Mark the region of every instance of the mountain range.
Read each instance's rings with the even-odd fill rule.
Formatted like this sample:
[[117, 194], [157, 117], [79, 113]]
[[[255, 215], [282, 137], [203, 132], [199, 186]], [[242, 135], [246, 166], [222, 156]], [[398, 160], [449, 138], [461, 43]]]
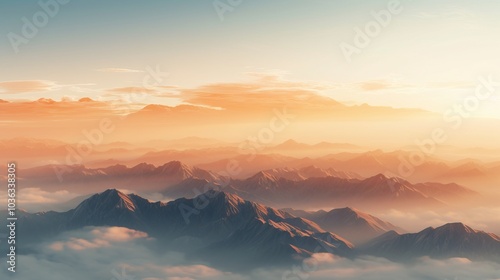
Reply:
[[138, 192], [161, 192], [169, 198], [193, 197], [210, 189], [223, 188], [225, 192], [239, 195], [243, 198], [279, 208], [296, 207], [303, 208], [320, 207], [330, 209], [334, 207], [340, 208], [348, 206], [355, 207], [366, 211], [388, 206], [396, 209], [407, 208], [421, 208], [425, 207], [438, 208], [457, 201], [471, 200], [479, 196], [476, 192], [457, 184], [451, 183], [447, 184], [431, 182], [414, 184], [397, 177], [388, 177], [382, 174], [365, 178], [354, 172], [345, 172], [330, 168], [324, 169], [313, 165], [300, 168], [277, 168], [260, 171], [245, 179], [235, 179], [200, 168], [190, 166], [178, 161], [172, 161], [159, 166], [143, 163], [130, 167], [118, 164], [103, 168], [88, 168], [82, 165], [50, 165], [20, 170], [18, 177], [24, 188], [37, 188], [42, 187], [47, 190], [74, 190], [79, 194], [83, 188], [86, 194], [111, 187], [118, 187]]
[[[230, 176], [235, 179], [245, 179], [263, 170], [281, 169], [282, 176], [286, 176], [286, 169], [300, 169], [311, 166], [325, 170], [335, 170], [337, 177], [343, 177], [338, 173], [368, 177], [380, 173], [390, 176], [403, 176], [400, 170], [402, 165], [408, 167], [410, 158], [415, 151], [405, 149], [388, 152], [380, 150], [368, 151], [355, 145], [340, 143], [321, 142], [313, 145], [290, 140], [255, 151], [252, 147], [238, 143], [230, 143], [198, 137], [189, 137], [176, 140], [155, 140], [138, 144], [123, 142], [102, 143], [93, 147], [91, 153], [82, 157], [78, 152], [78, 145], [50, 139], [18, 138], [7, 140], [0, 140], [0, 153], [8, 157], [18, 159], [19, 166], [23, 171], [35, 167], [42, 168], [47, 165], [67, 167], [76, 163], [90, 169], [104, 169], [120, 164], [131, 167], [144, 163], [160, 166], [172, 161], [181, 161], [185, 164], [215, 173], [225, 172], [231, 163], [237, 163], [240, 171]], [[500, 162], [496, 161], [483, 162], [476, 159], [446, 160], [432, 156], [427, 156], [422, 164], [414, 167], [414, 172], [404, 178], [412, 183], [427, 182], [456, 183], [468, 186], [474, 186], [475, 190], [484, 189], [496, 185], [500, 182]], [[488, 150], [491, 160], [495, 159], [493, 150]], [[0, 176], [5, 172], [0, 170]], [[456, 147], [457, 152], [462, 150]]]
[[449, 223], [437, 228], [429, 227], [417, 233], [399, 234], [394, 231], [387, 232], [371, 241], [363, 247], [363, 251], [370, 254], [385, 257], [392, 260], [409, 260], [425, 256], [442, 259], [455, 257], [466, 258], [473, 260], [487, 260], [500, 262], [500, 237], [494, 234], [476, 230], [462, 223]]
[[277, 178], [283, 178], [288, 180], [297, 181], [305, 180], [305, 179], [317, 177], [335, 177], [347, 179], [362, 179], [363, 177], [356, 173], [352, 172], [348, 172], [340, 171], [330, 168], [324, 169], [311, 165], [300, 168], [277, 168], [261, 171], [264, 174]]
[[161, 190], [168, 186], [176, 184], [188, 178], [194, 178], [205, 179], [211, 181], [224, 180], [224, 177], [212, 172], [195, 167], [188, 166], [178, 161], [172, 161], [159, 166], [155, 166], [151, 164], [141, 163], [132, 167], [128, 167], [124, 165], [118, 164], [103, 168], [88, 168], [82, 165], [48, 165], [26, 169], [19, 173], [19, 177], [24, 183], [25, 187], [42, 186], [47, 190], [64, 189], [69, 189], [83, 187], [87, 190], [94, 191], [106, 188], [110, 186], [119, 186], [122, 188], [149, 190]]
[[[352, 209], [339, 209], [323, 213], [308, 213], [314, 218], [330, 228], [343, 233], [344, 237], [323, 228], [313, 221], [257, 203], [245, 200], [236, 195], [212, 190], [191, 199], [181, 198], [167, 203], [152, 202], [133, 194], [128, 195], [114, 189], [110, 189], [92, 196], [81, 203], [74, 209], [66, 212], [18, 213], [19, 236], [26, 246], [51, 238], [62, 232], [90, 226], [118, 226], [143, 231], [157, 240], [159, 249], [182, 251], [190, 258], [205, 261], [221, 267], [229, 267], [241, 269], [288, 264], [300, 261], [314, 254], [323, 252], [350, 258], [366, 254], [395, 258], [400, 261], [407, 260], [420, 256], [443, 257], [460, 257], [499, 261], [500, 251], [500, 240], [496, 235], [478, 231], [459, 223], [445, 225], [436, 229], [429, 228], [419, 233], [401, 235], [391, 230], [356, 248], [348, 239], [354, 236], [344, 230], [350, 227], [350, 232], [370, 227], [380, 232], [396, 227], [377, 218]], [[369, 224], [359, 227], [363, 220]], [[366, 232], [367, 236], [374, 232]]]
[[[327, 232], [311, 221], [256, 203], [246, 201], [235, 195], [216, 191], [209, 191], [193, 199], [178, 199], [168, 203], [152, 202], [133, 194], [127, 195], [112, 188], [104, 192], [94, 195], [84, 201], [75, 208], [66, 212], [45, 212], [33, 214], [22, 212], [18, 214], [21, 239], [28, 243], [39, 241], [65, 231], [91, 226], [118, 226], [143, 231], [160, 241], [162, 247], [177, 250], [184, 250], [190, 257], [214, 261], [218, 259], [226, 264], [230, 259], [232, 267], [243, 264], [262, 265], [271, 261], [275, 264], [287, 263], [311, 256], [313, 252], [329, 252], [343, 256], [352, 256], [354, 249], [350, 242], [332, 233]], [[228, 248], [236, 255], [228, 259], [226, 257]]]
[[364, 179], [350, 179], [332, 176], [320, 177], [310, 177], [306, 179], [299, 179], [297, 172], [293, 177], [288, 172], [287, 176], [295, 180], [274, 176], [280, 172], [272, 171], [262, 171], [244, 180], [232, 180], [225, 186], [212, 185], [207, 181], [189, 179], [166, 189], [162, 192], [169, 197], [190, 197], [209, 187], [222, 188], [227, 192], [236, 194], [244, 198], [280, 208], [295, 207], [305, 208], [318, 207], [328, 208], [349, 206], [361, 208], [365, 210], [378, 209], [382, 206], [402, 209], [410, 207], [415, 208], [431, 207], [436, 208], [442, 207], [455, 198], [472, 198], [478, 194], [464, 187], [453, 184], [429, 183], [413, 184], [400, 178], [390, 178], [380, 174]]
[[499, 174], [500, 166], [498, 162], [487, 163], [473, 160], [459, 161], [449, 161], [430, 156], [417, 166], [413, 166], [410, 162], [413, 151], [399, 150], [388, 152], [377, 150], [363, 152], [353, 151], [347, 151], [335, 153], [335, 149], [329, 150], [329, 154], [317, 157], [307, 156], [293, 157], [279, 150], [270, 149], [268, 154], [263, 153], [251, 156], [241, 155], [216, 160], [212, 162], [197, 164], [198, 167], [216, 172], [223, 171], [230, 161], [238, 162], [241, 166], [243, 171], [236, 177], [242, 179], [263, 170], [279, 168], [293, 168], [298, 169], [313, 165], [319, 168], [327, 169], [331, 168], [343, 172], [352, 172], [367, 178], [379, 173], [395, 176], [391, 174], [405, 174], [408, 168], [413, 171], [404, 179], [415, 183], [433, 181], [444, 183], [453, 182], [466, 185], [493, 185], [500, 182]]

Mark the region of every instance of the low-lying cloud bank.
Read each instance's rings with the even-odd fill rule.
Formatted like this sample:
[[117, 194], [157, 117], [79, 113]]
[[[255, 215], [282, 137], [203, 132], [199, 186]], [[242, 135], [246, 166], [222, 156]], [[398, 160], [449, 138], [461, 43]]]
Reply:
[[[17, 191], [17, 198], [18, 208], [30, 212], [55, 211], [66, 211], [78, 205], [80, 194], [71, 192], [67, 190], [53, 191], [46, 191], [39, 188], [22, 188]], [[7, 192], [0, 192], [0, 201], [7, 201]], [[82, 200], [87, 196], [84, 196], [80, 199]], [[72, 200], [76, 200], [73, 203]]]
[[308, 273], [304, 270], [306, 277], [284, 278], [289, 280], [294, 279], [312, 279], [316, 280], [337, 279], [356, 279], [371, 280], [394, 279], [407, 279], [411, 280], [432, 279], [450, 280], [467, 279], [480, 279], [487, 280], [500, 279], [500, 264], [484, 262], [471, 262], [469, 259], [457, 258], [442, 260], [436, 260], [425, 257], [418, 260], [414, 263], [409, 265], [398, 264], [382, 258], [370, 257], [366, 256], [355, 260], [350, 260], [341, 258], [327, 254], [316, 254], [310, 262], [316, 263], [317, 265], [304, 266], [316, 268], [313, 272]]
[[[312, 280], [340, 279], [353, 280], [357, 279], [372, 280], [403, 279], [416, 280], [427, 279], [454, 280], [463, 279], [500, 280], [500, 264], [484, 262], [472, 262], [466, 259], [457, 258], [444, 260], [435, 260], [428, 258], [422, 258], [410, 265], [398, 264], [385, 259], [366, 256], [355, 260], [350, 260], [327, 254], [317, 254], [297, 266], [291, 266], [287, 269], [257, 269], [244, 275], [220, 270], [203, 263], [193, 263], [186, 260], [183, 254], [175, 252], [163, 252], [157, 249], [156, 242], [145, 233], [121, 227], [88, 227], [83, 229], [64, 233], [47, 242], [39, 245], [29, 255], [20, 251], [16, 274], [8, 272], [5, 267], [0, 272], [0, 279], [47, 280], [63, 280], [70, 279], [77, 280], [100, 279], [125, 280], [189, 280], [193, 279], [224, 280], [251, 280], [255, 279]], [[1, 256], [0, 261], [5, 264], [5, 257]]]

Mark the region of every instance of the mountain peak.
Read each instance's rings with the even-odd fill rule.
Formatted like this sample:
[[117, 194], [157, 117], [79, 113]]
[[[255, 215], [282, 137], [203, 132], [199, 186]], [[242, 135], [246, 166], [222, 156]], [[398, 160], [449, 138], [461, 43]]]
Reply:
[[380, 173], [376, 175], [368, 178], [363, 181], [365, 181], [374, 184], [378, 183], [385, 184], [391, 184], [392, 186], [399, 185], [405, 185], [409, 183], [409, 182], [405, 180], [398, 177], [389, 177], [381, 173]]
[[366, 179], [364, 180], [371, 183], [377, 183], [386, 182], [390, 179], [383, 174], [381, 173], [378, 174], [373, 176]]
[[382, 179], [385, 180], [389, 178], [384, 175], [385, 174], [380, 173], [372, 177], [373, 178]]
[[207, 198], [211, 201], [218, 203], [221, 203], [232, 208], [237, 208], [238, 205], [245, 203], [245, 200], [238, 196], [239, 195], [229, 193], [224, 191], [215, 190], [211, 189], [212, 190], [209, 190], [203, 194], [199, 195], [196, 199], [200, 200], [201, 199], [207, 199]]
[[116, 189], [108, 189], [103, 192], [96, 195], [118, 195], [123, 194], [123, 193]]
[[136, 205], [130, 197], [124, 193], [116, 189], [109, 189], [101, 193], [96, 194], [81, 203], [76, 209], [80, 209], [88, 207], [92, 208], [92, 207], [104, 209], [126, 209], [133, 212], [136, 210]]
[[176, 160], [172, 161], [171, 161], [163, 165], [166, 166], [170, 166], [181, 167], [185, 166], [182, 162]]
[[390, 230], [403, 231], [403, 230], [387, 222], [381, 220], [367, 213], [362, 212], [357, 209], [350, 207], [346, 207], [342, 208], [337, 208], [328, 212], [322, 211], [313, 212], [301, 211], [289, 211], [293, 215], [297, 215], [304, 218], [309, 219], [314, 222], [327, 231], [333, 232], [347, 239], [355, 244], [362, 244]]
[[324, 173], [324, 170], [320, 168], [315, 165], [308, 165], [310, 166], [306, 166], [300, 169], [300, 171], [323, 171]]
[[405, 259], [412, 259], [424, 256], [435, 258], [449, 258], [456, 257], [467, 258], [473, 260], [500, 260], [500, 238], [494, 234], [476, 230], [462, 223], [458, 222], [456, 223], [449, 223], [437, 228], [429, 227], [417, 233], [409, 233], [401, 235], [393, 234], [387, 234], [373, 240], [368, 246], [366, 252], [392, 259], [400, 260]]
[[159, 168], [162, 172], [171, 174], [176, 173], [185, 174], [187, 175], [191, 173], [191, 168], [188, 166], [179, 161], [171, 161], [167, 163], [159, 167]]
[[354, 208], [350, 207], [343, 207], [345, 208], [341, 208], [333, 209], [338, 211], [340, 212], [353, 213], [358, 213], [358, 210]]
[[151, 171], [155, 169], [156, 167], [154, 165], [143, 162], [139, 164], [131, 168], [131, 171], [143, 172]]
[[278, 186], [278, 179], [273, 175], [265, 171], [261, 171], [259, 172], [253, 176], [245, 180], [245, 184], [247, 184], [250, 188], [254, 189], [267, 190], [276, 189]]
[[296, 149], [306, 147], [309, 145], [302, 143], [298, 142], [292, 139], [289, 139], [279, 144], [274, 148], [283, 149]]
[[327, 215], [330, 215], [338, 218], [355, 221], [359, 219], [366, 220], [368, 224], [369, 223], [370, 223], [372, 219], [371, 219], [370, 215], [364, 213], [354, 208], [350, 207], [345, 207], [343, 208], [339, 208], [331, 210]]
[[277, 180], [276, 177], [269, 173], [265, 171], [260, 171], [253, 176], [249, 178], [250, 180], [255, 181], [263, 181], [261, 180], [270, 181], [275, 181]]
[[466, 225], [460, 222], [457, 222], [453, 223], [449, 223], [435, 229], [436, 231], [441, 232], [446, 231], [444, 232], [461, 233], [477, 233], [477, 231]]

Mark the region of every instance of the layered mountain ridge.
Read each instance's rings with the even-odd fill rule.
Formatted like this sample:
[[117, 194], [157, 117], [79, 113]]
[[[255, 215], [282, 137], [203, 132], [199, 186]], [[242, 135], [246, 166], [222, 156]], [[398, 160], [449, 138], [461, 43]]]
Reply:
[[300, 260], [309, 257], [316, 252], [330, 252], [343, 256], [352, 256], [354, 252], [352, 243], [332, 233], [328, 233], [314, 222], [256, 203], [244, 200], [236, 195], [223, 192], [209, 191], [193, 199], [182, 198], [168, 203], [152, 202], [133, 194], [127, 195], [112, 188], [85, 200], [77, 207], [67, 212], [49, 212], [33, 214], [24, 213], [18, 222], [23, 229], [20, 233], [25, 240], [35, 242], [68, 230], [73, 230], [89, 226], [114, 226], [125, 227], [146, 232], [165, 246], [178, 249], [179, 244], [186, 238], [196, 240], [187, 246], [180, 246], [192, 257], [215, 261], [216, 257], [222, 263], [229, 244], [237, 244], [242, 248], [254, 248], [251, 255], [239, 254], [240, 258], [233, 257], [234, 264], [264, 264], [272, 260], [277, 264]]
[[[125, 194], [114, 189], [109, 189], [85, 200], [76, 208], [66, 212], [18, 213], [19, 220], [20, 236], [27, 245], [48, 239], [65, 231], [79, 229], [90, 226], [117, 226], [143, 231], [158, 241], [161, 248], [172, 250], [181, 250], [187, 254], [189, 258], [203, 260], [220, 266], [236, 267], [244, 269], [263, 266], [288, 264], [299, 261], [321, 252], [352, 258], [366, 254], [380, 256], [400, 261], [405, 261], [424, 256], [439, 258], [448, 258], [459, 257], [481, 260], [500, 261], [500, 238], [496, 235], [475, 230], [461, 223], [448, 224], [437, 228], [429, 228], [417, 233], [400, 234], [390, 228], [400, 229], [393, 225], [368, 214], [352, 208], [343, 208], [330, 211], [309, 212], [294, 210], [289, 210], [298, 216], [244, 199], [235, 194], [212, 190], [206, 192], [192, 199], [180, 198], [167, 203], [150, 201], [134, 194]], [[358, 238], [354, 233], [368, 228], [373, 229], [364, 238], [389, 230], [356, 248], [349, 240]], [[308, 216], [319, 223], [299, 216]]]
[[429, 227], [417, 233], [399, 234], [393, 231], [384, 234], [376, 238], [364, 246], [363, 251], [370, 254], [385, 257], [394, 260], [409, 260], [425, 256], [429, 256], [435, 258], [450, 258], [457, 257], [468, 258], [474, 260], [487, 260], [500, 262], [500, 237], [494, 234], [476, 230], [462, 223], [449, 223], [437, 228]]
[[364, 179], [333, 177], [335, 176], [311, 177], [304, 179], [289, 179], [279, 176], [279, 172], [262, 171], [244, 180], [232, 180], [222, 185], [207, 181], [188, 179], [174, 186], [166, 188], [163, 193], [170, 197], [191, 197], [205, 188], [222, 188], [225, 192], [234, 193], [245, 199], [251, 200], [280, 208], [301, 207], [299, 208], [321, 207], [326, 208], [351, 206], [367, 210], [378, 209], [382, 205], [398, 209], [411, 207], [418, 208], [437, 208], [445, 206], [447, 202], [457, 197], [466, 197], [471, 198], [479, 194], [466, 188], [456, 184], [426, 183], [414, 184], [400, 178], [390, 178], [382, 174], [377, 175]]
[[191, 178], [204, 179], [212, 181], [224, 180], [224, 177], [212, 172], [195, 167], [189, 166], [179, 161], [171, 161], [162, 165], [158, 166], [146, 163], [141, 163], [131, 167], [119, 164], [114, 165], [103, 168], [88, 168], [82, 165], [47, 165], [23, 170], [21, 180], [31, 182], [36, 182], [36, 185], [41, 185], [48, 189], [58, 189], [62, 187], [79, 187], [84, 185], [86, 189], [90, 189], [96, 191], [104, 189], [110, 186], [119, 186], [122, 188], [139, 189], [152, 190], [156, 190], [164, 188], [167, 186], [176, 184], [186, 179]]

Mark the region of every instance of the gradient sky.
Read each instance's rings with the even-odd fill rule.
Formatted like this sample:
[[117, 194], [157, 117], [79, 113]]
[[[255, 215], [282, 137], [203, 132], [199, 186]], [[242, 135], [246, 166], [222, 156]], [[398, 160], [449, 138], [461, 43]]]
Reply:
[[[9, 100], [48, 97], [56, 99], [66, 96], [77, 98], [87, 96], [98, 98], [106, 89], [119, 87], [140, 86], [146, 67], [158, 67], [170, 75], [164, 84], [189, 88], [217, 82], [231, 82], [252, 80], [248, 73], [277, 73], [292, 81], [306, 81], [330, 85], [323, 93], [347, 104], [365, 103], [398, 107], [417, 107], [441, 113], [474, 92], [479, 76], [492, 75], [500, 80], [500, 41], [497, 35], [500, 28], [499, 1], [401, 1], [403, 11], [392, 19], [361, 53], [353, 55], [350, 64], [344, 57], [338, 45], [344, 42], [352, 44], [356, 27], [362, 28], [373, 19], [371, 12], [386, 9], [388, 1], [246, 0], [220, 19], [211, 1], [180, 0], [176, 1], [73, 1], [61, 6], [59, 11], [28, 43], [19, 46], [19, 53], [15, 53], [8, 39], [9, 32], [21, 34], [23, 16], [31, 19], [34, 14], [41, 10], [36, 1], [0, 1], [0, 62], [0, 82], [20, 80], [43, 80], [53, 82], [55, 86], [50, 91], [8, 94], [0, 94], [0, 98]], [[500, 94], [483, 103], [477, 115], [500, 118]], [[176, 98], [153, 99], [149, 102], [173, 105], [179, 102]], [[117, 73], [98, 69], [121, 68], [139, 70], [128, 73]]]

